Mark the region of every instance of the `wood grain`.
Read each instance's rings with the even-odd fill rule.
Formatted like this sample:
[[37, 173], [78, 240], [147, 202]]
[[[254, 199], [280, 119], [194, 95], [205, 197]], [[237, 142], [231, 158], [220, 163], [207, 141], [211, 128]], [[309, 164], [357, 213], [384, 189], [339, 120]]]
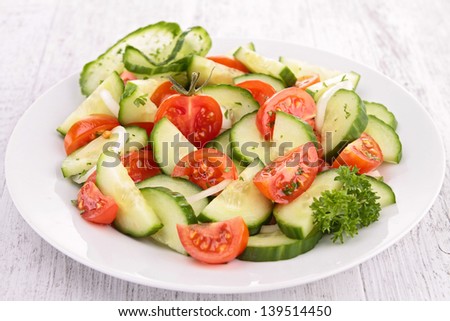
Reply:
[[[18, 118], [32, 102], [53, 84], [72, 73], [79, 71], [84, 63], [94, 58], [117, 39], [135, 28], [160, 20], [178, 21], [182, 26], [203, 25], [214, 37], [268, 38], [304, 44], [336, 53], [366, 64], [389, 76], [416, 96], [429, 112], [444, 139], [446, 150], [450, 150], [449, 134], [450, 78], [447, 71], [450, 64], [450, 22], [444, 14], [450, 12], [450, 2], [444, 0], [434, 1], [432, 6], [426, 0], [377, 1], [331, 0], [283, 1], [258, 0], [244, 1], [184, 1], [180, 0], [164, 1], [118, 1], [76, 1], [48, 0], [36, 2], [30, 0], [0, 1], [0, 68], [3, 76], [0, 81], [0, 154], [4, 155], [8, 139]], [[0, 299], [11, 300], [299, 300], [450, 300], [450, 226], [449, 205], [450, 187], [447, 162], [447, 174], [442, 191], [428, 214], [417, 227], [396, 244], [374, 258], [350, 270], [316, 282], [282, 290], [259, 293], [220, 295], [187, 293], [163, 290], [134, 284], [99, 273], [76, 262], [56, 250], [40, 238], [23, 220], [15, 208], [5, 187], [3, 155], [0, 164], [0, 246]]]

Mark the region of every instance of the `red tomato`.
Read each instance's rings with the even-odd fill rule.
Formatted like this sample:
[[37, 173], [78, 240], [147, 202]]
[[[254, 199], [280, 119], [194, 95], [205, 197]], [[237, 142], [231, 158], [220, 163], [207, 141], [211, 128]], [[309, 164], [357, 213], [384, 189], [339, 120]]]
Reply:
[[159, 174], [161, 173], [161, 171], [155, 161], [154, 162], [152, 151], [147, 149], [143, 149], [138, 151], [134, 151], [123, 157], [122, 162], [124, 166], [127, 170], [129, 175], [133, 180], [136, 183]]
[[235, 85], [237, 86], [248, 90], [259, 104], [261, 106], [271, 97], [276, 93], [276, 90], [270, 85], [262, 81], [258, 80], [248, 80]]
[[246, 66], [236, 59], [225, 56], [210, 56], [206, 58], [222, 65], [239, 70], [245, 73], [249, 73], [249, 71]]
[[220, 106], [215, 99], [209, 96], [201, 95], [186, 96], [181, 94], [177, 94], [171, 96], [163, 101], [159, 107], [155, 116], [155, 124], [164, 117], [167, 117], [181, 132], [191, 143], [198, 147], [202, 147], [204, 144], [213, 139], [219, 134], [222, 124], [222, 114]]
[[86, 118], [75, 123], [72, 126], [67, 133], [64, 139], [64, 145], [67, 156], [77, 149], [87, 144], [96, 138], [104, 132], [104, 131], [113, 129], [114, 127], [119, 126], [119, 122], [115, 117], [108, 115], [91, 115]]
[[142, 128], [146, 130], [148, 137], [150, 137], [152, 131], [154, 126], [154, 123], [152, 122], [135, 122], [127, 125], [128, 126], [137, 126]]
[[277, 111], [282, 111], [298, 117], [308, 122], [312, 126], [314, 126], [314, 118], [316, 115], [316, 106], [312, 97], [304, 90], [296, 87], [289, 87], [278, 92], [265, 102], [258, 111], [256, 122], [258, 129], [267, 141], [272, 137], [276, 114], [274, 113]]
[[162, 83], [154, 92], [150, 98], [150, 99], [156, 106], [160, 106], [160, 105], [164, 100], [172, 95], [177, 94], [179, 93], [176, 90], [172, 89], [173, 84], [169, 81], [165, 81], [167, 82]]
[[357, 167], [359, 169], [358, 173], [360, 174], [367, 173], [371, 171], [376, 169], [383, 161], [383, 157], [382, 152], [379, 146], [375, 140], [370, 136], [365, 133], [363, 133], [360, 138], [354, 141], [345, 147], [345, 148], [338, 156], [335, 160], [332, 165], [333, 168], [337, 168], [341, 166]]
[[134, 74], [126, 70], [120, 74], [120, 78], [123, 80], [124, 84], [131, 80], [136, 80], [137, 78]]
[[192, 152], [181, 159], [175, 167], [172, 174], [173, 177], [181, 177], [186, 176], [192, 182], [204, 189], [206, 189], [219, 183], [226, 179], [236, 180], [238, 176], [237, 170], [232, 160], [226, 155], [216, 149], [208, 148], [204, 148], [196, 151]]
[[249, 236], [248, 229], [242, 217], [238, 216], [228, 220], [214, 223], [186, 225], [177, 225], [177, 229], [180, 240], [183, 246], [190, 256], [204, 263], [215, 264], [226, 263], [234, 259], [243, 252], [247, 245]]
[[308, 189], [314, 180], [317, 174], [319, 165], [319, 160], [316, 149], [313, 143], [308, 143], [292, 150], [285, 155], [279, 157], [265, 167], [255, 175], [253, 182], [261, 192], [268, 198], [277, 203], [286, 204], [290, 202], [299, 196]]
[[111, 224], [114, 220], [118, 211], [118, 207], [113, 198], [108, 196], [103, 195], [97, 187], [92, 181], [88, 181], [83, 185], [78, 194], [77, 205], [78, 209], [82, 212], [81, 215], [85, 220], [95, 223], [102, 224]]
[[308, 87], [316, 83], [320, 82], [320, 76], [317, 74], [310, 74], [312, 75], [307, 75], [303, 76], [296, 80], [295, 87], [306, 90], [305, 89]]

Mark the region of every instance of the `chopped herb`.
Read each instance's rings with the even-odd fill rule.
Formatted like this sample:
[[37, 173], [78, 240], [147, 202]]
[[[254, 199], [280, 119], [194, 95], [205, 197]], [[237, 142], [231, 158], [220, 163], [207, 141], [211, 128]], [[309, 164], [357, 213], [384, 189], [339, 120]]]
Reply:
[[226, 109], [224, 113], [225, 118], [228, 119], [229, 119], [229, 117], [230, 109]]
[[242, 106], [242, 103], [240, 102], [235, 102], [235, 105]]
[[345, 102], [344, 106], [345, 118], [348, 119], [351, 115], [350, 111], [349, 113], [348, 110], [348, 106]]
[[239, 179], [240, 181], [244, 181], [243, 177], [240, 176]]
[[346, 77], [348, 75], [344, 74], [341, 80], [341, 82], [347, 80]]
[[78, 200], [71, 200], [72, 205], [75, 205], [73, 206], [78, 207]]
[[297, 175], [302, 175], [304, 172], [303, 168], [301, 167], [300, 166], [297, 170]]
[[87, 162], [87, 165], [90, 166], [93, 164], [91, 162]]
[[230, 172], [230, 168], [228, 167], [224, 169], [225, 174], [226, 173]]
[[139, 107], [145, 105], [147, 101], [147, 94], [144, 94], [140, 96], [135, 99], [134, 102], [133, 102], [136, 107]]
[[328, 84], [327, 86], [326, 82], [323, 82], [323, 86], [326, 88], [328, 88]]
[[119, 55], [123, 52], [123, 48], [119, 48], [119, 49], [116, 54]]
[[287, 184], [285, 186], [282, 191], [287, 196], [291, 195], [297, 190], [300, 185], [300, 183], [294, 180]]

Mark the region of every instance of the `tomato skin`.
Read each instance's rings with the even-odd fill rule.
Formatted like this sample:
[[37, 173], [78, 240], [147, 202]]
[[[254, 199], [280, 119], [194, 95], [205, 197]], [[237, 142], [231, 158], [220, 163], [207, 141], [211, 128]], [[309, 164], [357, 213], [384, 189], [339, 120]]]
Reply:
[[332, 165], [333, 168], [337, 168], [341, 166], [349, 166], [350, 168], [357, 167], [360, 175], [374, 170], [380, 166], [383, 161], [382, 151], [377, 143], [372, 137], [365, 133], [363, 133], [360, 138], [347, 145], [334, 161]]
[[177, 94], [169, 97], [163, 101], [159, 107], [155, 116], [155, 124], [164, 117], [167, 117], [181, 132], [189, 141], [197, 147], [201, 147], [209, 141], [215, 138], [220, 132], [222, 125], [222, 114], [220, 106], [216, 100], [209, 96], [201, 95], [186, 96], [181, 94]]
[[192, 152], [181, 159], [175, 167], [172, 174], [173, 177], [182, 177], [187, 176], [189, 180], [204, 189], [206, 189], [219, 183], [226, 179], [230, 179], [234, 180], [238, 178], [238, 173], [233, 161], [226, 155], [216, 149], [208, 148], [204, 148], [196, 151]]
[[125, 70], [120, 75], [120, 77], [124, 83], [125, 85], [128, 81], [132, 80], [136, 80], [137, 78], [132, 72]]
[[176, 90], [172, 89], [173, 84], [169, 81], [165, 81], [167, 82], [162, 83], [154, 92], [150, 98], [150, 99], [156, 106], [160, 106], [163, 101], [170, 96], [178, 93]]
[[136, 183], [162, 173], [160, 169], [154, 160], [152, 151], [148, 149], [143, 149], [138, 151], [134, 151], [122, 158], [122, 162], [124, 166], [127, 170], [129, 175], [133, 180]]
[[246, 66], [236, 59], [225, 56], [208, 56], [207, 59], [226, 66], [232, 68], [239, 70], [245, 73], [249, 73], [249, 71]]
[[87, 144], [96, 138], [104, 132], [104, 131], [112, 129], [120, 125], [118, 121], [115, 117], [108, 115], [97, 115], [92, 115], [73, 124], [69, 130], [64, 138], [64, 145], [67, 156], [76, 150], [81, 147]]
[[307, 122], [312, 126], [314, 126], [314, 118], [316, 115], [316, 106], [312, 97], [304, 90], [296, 87], [290, 87], [280, 91], [275, 94], [264, 103], [258, 111], [256, 121], [257, 128], [266, 140], [269, 140], [273, 134], [273, 128], [275, 121], [276, 111], [282, 111], [291, 114], [300, 118]]
[[77, 206], [80, 211], [82, 211], [81, 216], [87, 221], [99, 224], [111, 224], [114, 220], [118, 211], [118, 207], [113, 198], [108, 196], [103, 195], [97, 187], [92, 181], [87, 181], [82, 187], [79, 191], [77, 200], [78, 204]]
[[242, 217], [238, 216], [225, 221], [210, 223], [187, 225], [177, 225], [177, 229], [180, 240], [183, 246], [190, 256], [202, 262], [210, 264], [220, 264], [229, 262], [234, 259], [243, 252], [247, 245], [249, 237], [249, 231]]
[[320, 82], [320, 76], [317, 74], [310, 74], [312, 75], [307, 75], [303, 76], [296, 80], [295, 87], [305, 90], [306, 90], [306, 88], [316, 83]]
[[147, 134], [149, 138], [154, 127], [154, 123], [152, 122], [135, 122], [127, 125], [128, 126], [136, 126], [145, 129], [147, 133]]
[[290, 151], [285, 155], [277, 158], [255, 175], [253, 182], [263, 195], [277, 203], [286, 204], [292, 201], [308, 189], [316, 177], [320, 164], [316, 148], [313, 143], [308, 143], [301, 146], [297, 147]]
[[248, 90], [259, 104], [261, 106], [271, 97], [276, 93], [276, 91], [271, 85], [259, 80], [248, 80], [235, 85], [244, 89]]

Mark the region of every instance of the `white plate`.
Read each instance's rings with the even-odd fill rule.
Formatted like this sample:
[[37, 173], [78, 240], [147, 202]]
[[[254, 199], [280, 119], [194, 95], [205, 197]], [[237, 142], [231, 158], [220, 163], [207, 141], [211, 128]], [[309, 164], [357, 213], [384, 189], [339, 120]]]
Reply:
[[[6, 175], [8, 187], [12, 198], [22, 216], [37, 233], [57, 249], [76, 260], [92, 268], [122, 279], [155, 287], [192, 292], [232, 293], [261, 291], [289, 287], [317, 280], [348, 269], [376, 255], [398, 240], [415, 226], [430, 208], [439, 192], [444, 176], [444, 154], [442, 141], [429, 116], [419, 102], [393, 81], [366, 66], [332, 54], [302, 46], [270, 41], [254, 41], [258, 52], [276, 58], [281, 55], [300, 59], [335, 69], [346, 71], [353, 70], [362, 75], [357, 91], [363, 99], [384, 103], [395, 113], [399, 124], [398, 129], [403, 145], [403, 159], [399, 165], [383, 165], [380, 170], [397, 195], [397, 205], [384, 209], [379, 221], [360, 231], [360, 235], [342, 245], [336, 245], [330, 242], [328, 237], [324, 237], [315, 249], [294, 259], [279, 262], [257, 263], [236, 261], [223, 265], [205, 265], [148, 241], [139, 241], [121, 234], [110, 227], [103, 227], [85, 222], [69, 201], [76, 198], [77, 187], [62, 178], [60, 165], [65, 156], [62, 139], [55, 129], [82, 100], [78, 84], [78, 74], [73, 75], [57, 84], [35, 102], [20, 119], [10, 139], [6, 155]], [[226, 53], [247, 40], [221, 40], [214, 43], [213, 54]]]

